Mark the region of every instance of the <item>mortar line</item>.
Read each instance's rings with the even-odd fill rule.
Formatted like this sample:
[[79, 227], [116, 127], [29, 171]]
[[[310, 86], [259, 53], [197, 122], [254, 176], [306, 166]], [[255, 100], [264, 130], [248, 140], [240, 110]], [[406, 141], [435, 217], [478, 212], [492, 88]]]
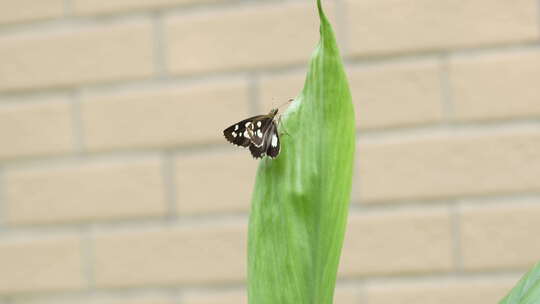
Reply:
[[67, 17], [71, 17], [74, 13], [74, 5], [73, 0], [64, 0], [64, 16]]
[[5, 232], [6, 228], [5, 229], [6, 215], [6, 211], [7, 207], [6, 200], [6, 196], [4, 192], [5, 174], [5, 169], [2, 167], [0, 167], [0, 233], [1, 233]]
[[185, 302], [184, 299], [183, 294], [181, 289], [177, 289], [173, 297], [173, 303], [176, 304], [183, 304]]
[[82, 114], [82, 107], [81, 103], [80, 92], [75, 90], [70, 94], [71, 104], [71, 111], [72, 119], [73, 135], [74, 141], [73, 139], [74, 148], [77, 154], [81, 155], [86, 151], [85, 138], [83, 123]]
[[86, 280], [87, 285], [90, 292], [94, 292], [96, 287], [95, 280], [95, 273], [94, 271], [95, 267], [94, 246], [94, 242], [92, 237], [90, 228], [86, 227], [82, 227], [80, 231], [81, 243], [81, 259], [83, 275]]
[[335, 11], [337, 36], [340, 45], [341, 55], [344, 59], [345, 55], [350, 53], [349, 46], [349, 26], [348, 13], [347, 15], [348, 9], [348, 5], [346, 1], [342, 0], [335, 0]]
[[[167, 78], [163, 79], [157, 78], [135, 79], [115, 80], [108, 80], [95, 83], [88, 83], [48, 87], [44, 87], [36, 89], [23, 89], [12, 88], [0, 92], [0, 97], [26, 96], [36, 94], [64, 92], [76, 88], [80, 90], [88, 90], [105, 91], [126, 88], [154, 87], [155, 86], [176, 84], [180, 83], [188, 85], [192, 83], [201, 83], [209, 81], [228, 79], [238, 77], [245, 77], [256, 73], [259, 75], [270, 75], [303, 71], [305, 68], [305, 64], [299, 62], [287, 65], [277, 65], [274, 67], [257, 67], [241, 69], [232, 69], [187, 75], [171, 75]], [[438, 58], [443, 51], [438, 50], [434, 52], [399, 53], [380, 56], [364, 57], [344, 56], [344, 61], [349, 66], [367, 66], [377, 64], [390, 64], [394, 62], [406, 62], [411, 60], [430, 59]], [[481, 47], [473, 49], [459, 49], [446, 51], [447, 56], [457, 56], [468, 55], [472, 53], [479, 54], [483, 54], [487, 52], [504, 52], [516, 50], [529, 50], [533, 49], [537, 50], [540, 47], [536, 41], [535, 43], [503, 45], [491, 47]]]
[[356, 286], [357, 290], [357, 298], [355, 304], [367, 304], [368, 302], [368, 300], [366, 290], [366, 284], [365, 280], [361, 279], [357, 282]]
[[[94, 296], [116, 298], [135, 297], [149, 295], [156, 295], [171, 298], [171, 295], [176, 294], [178, 288], [171, 284], [162, 284], [164, 285], [142, 286], [112, 287], [101, 287], [94, 290], [83, 289], [75, 291], [69, 290], [53, 290], [25, 292], [16, 292], [4, 297], [5, 298], [0, 297], [0, 304], [2, 300], [14, 300], [20, 297], [24, 297], [28, 296], [32, 298], [38, 298], [49, 301], [56, 302], [55, 300], [61, 300], [62, 304], [66, 299], [77, 298], [86, 298]], [[213, 287], [207, 288], [212, 289]]]
[[458, 201], [454, 201], [449, 207], [451, 227], [452, 239], [452, 252], [453, 262], [456, 273], [460, 273], [463, 272], [463, 259], [462, 255], [461, 234], [460, 215]]
[[18, 103], [16, 104], [28, 103], [32, 103], [41, 102], [42, 99], [55, 98], [62, 96], [68, 96], [73, 93], [73, 88], [43, 88], [34, 90], [30, 89], [29, 90], [13, 91], [8, 91], [0, 92], [0, 99], [3, 99], [2, 103], [8, 104]]
[[246, 284], [238, 282], [229, 282], [227, 283], [195, 283], [183, 284], [181, 288], [183, 291], [178, 287], [179, 283], [162, 283], [152, 284], [152, 286], [141, 286], [133, 285], [122, 287], [100, 287], [94, 294], [129, 295], [135, 295], [147, 293], [154, 293], [170, 297], [175, 294], [182, 295], [186, 289], [189, 292], [222, 292], [234, 290], [234, 291], [244, 289]]
[[390, 212], [413, 208], [425, 210], [427, 208], [437, 209], [446, 206], [451, 206], [454, 204], [466, 203], [478, 207], [496, 205], [514, 206], [538, 201], [540, 198], [540, 193], [516, 193], [512, 194], [484, 195], [473, 196], [473, 195], [458, 196], [436, 199], [424, 199], [420, 198], [416, 199], [396, 199], [377, 202], [362, 203], [360, 202], [353, 202], [350, 207], [350, 214], [357, 212], [359, 213], [374, 212]]
[[[39, 20], [29, 20], [25, 22], [17, 22], [0, 25], [0, 35], [6, 33], [10, 34], [32, 30], [32, 32], [39, 32], [43, 30], [47, 31], [48, 27], [57, 28], [63, 28], [69, 25], [87, 25], [91, 24], [98, 25], [104, 22], [115, 22], [129, 19], [152, 18], [153, 15], [182, 16], [194, 13], [204, 13], [208, 11], [221, 10], [236, 10], [239, 6], [250, 8], [258, 8], [261, 6], [270, 6], [267, 2], [260, 0], [256, 1], [246, 0], [236, 0], [221, 4], [213, 4], [179, 5], [158, 7], [144, 11], [134, 10], [128, 10], [111, 13], [101, 13], [77, 16], [77, 18], [58, 18]], [[373, 57], [380, 57], [421, 54], [426, 53], [455, 52], [464, 52], [487, 49], [496, 49], [517, 46], [538, 46], [538, 39], [535, 41], [495, 42], [491, 44], [482, 44], [474, 46], [457, 48], [438, 48], [435, 46], [431, 49], [423, 49], [408, 51], [402, 50], [398, 50], [394, 53], [375, 56]], [[74, 9], [73, 0], [64, 0], [64, 14], [68, 13], [72, 14]], [[286, 4], [297, 3], [297, 0], [282, 0], [277, 4]], [[368, 58], [373, 56], [355, 55], [351, 57], [359, 57]], [[335, 24], [337, 27], [340, 21], [336, 20]]]
[[[245, 283], [235, 282], [227, 283], [199, 283], [184, 285], [180, 288], [175, 284], [157, 284], [150, 286], [140, 286], [134, 285], [122, 287], [105, 287], [97, 289], [93, 291], [86, 290], [68, 291], [36, 291], [31, 293], [31, 297], [42, 297], [49, 299], [59, 297], [79, 297], [93, 295], [119, 297], [134, 296], [148, 294], [156, 294], [161, 295], [182, 294], [186, 292], [220, 292], [244, 290], [246, 287]], [[359, 275], [345, 279], [338, 279], [337, 283], [351, 283], [364, 286], [359, 288], [363, 288], [366, 284], [371, 283], [379, 284], [388, 282], [394, 283], [420, 282], [437, 280], [460, 279], [464, 280], [487, 279], [519, 279], [528, 269], [525, 267], [519, 269], [511, 270], [487, 271], [482, 271], [471, 273], [456, 274], [447, 272], [439, 273], [399, 275], [401, 274], [373, 275], [364, 279]], [[4, 298], [9, 300], [14, 297], [29, 295], [28, 293], [22, 292], [20, 293], [14, 293]]]
[[[105, 220], [92, 222], [85, 222], [81, 223], [31, 224], [11, 228], [10, 232], [17, 234], [36, 234], [40, 235], [70, 232], [74, 229], [89, 229], [95, 231], [137, 229], [141, 228], [142, 230], [149, 229], [162, 228], [172, 224], [176, 227], [186, 227], [194, 224], [202, 226], [242, 221], [247, 223], [249, 214], [247, 210], [241, 212], [211, 213], [200, 215], [191, 215], [178, 217], [179, 220], [170, 224], [164, 223], [162, 219], [156, 218], [150, 218], [142, 219], [138, 218], [110, 221]], [[375, 204], [360, 207], [355, 204], [351, 205], [350, 215], [373, 213], [392, 213], [410, 210], [440, 210], [451, 208], [453, 202], [466, 202], [469, 204], [480, 207], [493, 204], [493, 202], [508, 206], [520, 205], [524, 202], [536, 202], [540, 196], [538, 193], [536, 196], [528, 197], [523, 198], [521, 195], [505, 197], [483, 197], [479, 200], [463, 197], [455, 198], [451, 200], [431, 201], [424, 201], [423, 203], [405, 202], [387, 203], [383, 205]]]
[[454, 104], [452, 88], [451, 83], [451, 76], [450, 72], [449, 59], [447, 54], [442, 54], [439, 59], [439, 78], [441, 90], [441, 99], [442, 115], [443, 121], [450, 125], [455, 120], [455, 108]]
[[260, 97], [260, 75], [257, 73], [251, 73], [247, 76], [248, 88], [248, 93], [247, 91], [248, 99], [248, 111], [249, 115], [257, 115], [263, 112], [267, 111], [267, 109], [262, 109], [262, 104], [263, 102]]
[[540, 43], [540, 0], [537, 0], [537, 31], [538, 31], [537, 35], [537, 39]]
[[165, 152], [162, 157], [162, 175], [164, 186], [165, 199], [166, 217], [169, 223], [173, 223], [178, 220], [179, 215], [177, 202], [176, 175], [174, 163], [174, 153]]
[[[362, 197], [363, 187], [361, 182], [362, 174], [361, 175], [363, 168], [360, 159], [358, 155], [360, 149], [359, 142], [360, 137], [355, 135], [355, 142], [353, 163], [352, 186], [351, 193], [349, 196], [349, 211], [354, 205], [365, 206], [362, 201]], [[356, 189], [353, 192], [352, 189]]]
[[[138, 18], [142, 16], [147, 17], [151, 14], [156, 13], [161, 13], [176, 16], [182, 16], [197, 13], [205, 13], [209, 11], [222, 10], [234, 10], [239, 7], [253, 7], [270, 6], [269, 1], [259, 0], [233, 0], [229, 1], [219, 2], [214, 1], [206, 2], [205, 1], [199, 2], [195, 1], [189, 3], [158, 6], [142, 10], [136, 9], [130, 9], [108, 12], [98, 12], [77, 16], [81, 20], [109, 20], [119, 18]], [[0, 25], [0, 28], [12, 29], [25, 28], [36, 28], [53, 23], [58, 22], [58, 18], [54, 19], [48, 18], [49, 19], [26, 20], [12, 22]], [[75, 5], [73, 4], [73, 0], [64, 0], [63, 5], [64, 12], [73, 13]], [[298, 3], [298, 0], [281, 0], [273, 4], [289, 4]]]
[[422, 124], [402, 126], [393, 126], [384, 128], [364, 130], [359, 135], [359, 140], [382, 138], [417, 135], [441, 135], [445, 136], [458, 134], [455, 132], [474, 132], [478, 133], [495, 134], [492, 132], [503, 131], [501, 132], [520, 130], [537, 131], [540, 126], [540, 120], [532, 118], [524, 119], [495, 120], [483, 121], [470, 121], [456, 122], [451, 125], [440, 123]]
[[[527, 266], [520, 268], [502, 269], [487, 271], [480, 271], [457, 273], [449, 271], [445, 272], [417, 273], [415, 274], [405, 275], [397, 273], [382, 275], [376, 273], [364, 278], [366, 285], [383, 283], [387, 284], [400, 283], [410, 283], [440, 280], [480, 280], [484, 279], [495, 280], [501, 280], [510, 279], [515, 277], [519, 278], [528, 270]], [[355, 280], [352, 277], [351, 279], [343, 280], [344, 281]]]
[[[461, 122], [453, 124], [451, 127], [439, 123], [433, 124], [417, 125], [376, 129], [363, 130], [357, 140], [359, 141], [384, 140], [392, 140], [398, 138], [405, 140], [409, 140], [415, 136], [424, 136], [434, 137], [441, 136], [455, 138], [459, 138], [467, 132], [471, 134], [491, 136], [501, 132], [504, 134], [510, 134], [514, 132], [538, 132], [540, 129], [540, 121], [537, 119], [516, 119], [514, 120], [503, 120], [483, 121]], [[174, 154], [187, 155], [205, 153], [211, 153], [223, 150], [229, 150], [226, 143], [213, 142], [211, 143], [200, 144], [185, 146], [181, 145], [172, 147], [155, 146], [139, 147], [141, 148], [120, 147], [113, 150], [93, 151], [85, 151], [85, 160], [89, 161], [102, 159], [113, 160], [122, 157], [146, 157], [159, 155], [164, 152]], [[39, 164], [44, 162], [49, 165], [56, 163], [61, 164], [66, 164], [75, 163], [80, 160], [80, 156], [67, 153], [54, 155], [39, 155], [20, 157], [8, 158], [0, 160], [0, 164], [10, 168], [31, 166], [34, 164]]]
[[154, 68], [159, 80], [160, 79], [168, 78], [168, 74], [167, 63], [168, 63], [166, 49], [167, 49], [166, 40], [164, 36], [164, 27], [163, 22], [162, 13], [157, 12], [152, 15], [153, 47], [153, 53]]

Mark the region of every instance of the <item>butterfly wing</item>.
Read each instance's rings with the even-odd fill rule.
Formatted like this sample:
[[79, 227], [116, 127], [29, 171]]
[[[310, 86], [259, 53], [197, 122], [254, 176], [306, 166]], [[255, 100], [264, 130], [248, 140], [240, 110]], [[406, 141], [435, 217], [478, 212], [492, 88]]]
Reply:
[[277, 157], [280, 151], [280, 142], [279, 135], [277, 129], [276, 123], [272, 123], [272, 128], [269, 132], [267, 138], [264, 140], [268, 143], [265, 145], [267, 148], [266, 153], [269, 157], [273, 158]]
[[265, 130], [263, 134], [261, 143], [258, 147], [252, 140], [252, 144], [249, 147], [251, 153], [254, 158], [261, 158], [267, 155], [274, 159], [278, 155], [280, 150], [279, 139], [277, 132], [277, 128], [275, 122], [271, 121], [269, 125]]
[[251, 137], [251, 141], [256, 147], [260, 148], [264, 144], [265, 136], [265, 135], [272, 126], [274, 124], [273, 119], [273, 117], [267, 116], [263, 116], [259, 119], [257, 119], [253, 121], [253, 134]]
[[261, 158], [265, 156], [267, 148], [264, 143], [259, 147], [258, 147], [252, 143], [249, 147], [249, 149], [251, 153], [254, 158]]
[[266, 115], [258, 115], [241, 121], [237, 123], [232, 125], [224, 130], [223, 133], [226, 139], [233, 144], [240, 146], [247, 147], [251, 144], [251, 139], [254, 133], [253, 130], [253, 122], [262, 119]]

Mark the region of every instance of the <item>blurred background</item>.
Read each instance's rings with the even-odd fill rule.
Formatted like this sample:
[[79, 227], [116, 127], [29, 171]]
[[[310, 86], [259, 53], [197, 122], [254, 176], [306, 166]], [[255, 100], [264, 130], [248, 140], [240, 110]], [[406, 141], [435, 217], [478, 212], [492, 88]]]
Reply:
[[[0, 9], [0, 304], [49, 303], [135, 304], [245, 304], [246, 225], [257, 163], [246, 150], [228, 144], [222, 136], [222, 129], [249, 115], [263, 114], [301, 92], [307, 61], [318, 39], [318, 23], [313, 1], [191, 0], [1, 0]], [[496, 303], [540, 257], [540, 17], [540, 2], [536, 0], [333, 0], [324, 2], [340, 41], [353, 95], [358, 127], [358, 150], [350, 217], [336, 295], [336, 304], [445, 303]]]

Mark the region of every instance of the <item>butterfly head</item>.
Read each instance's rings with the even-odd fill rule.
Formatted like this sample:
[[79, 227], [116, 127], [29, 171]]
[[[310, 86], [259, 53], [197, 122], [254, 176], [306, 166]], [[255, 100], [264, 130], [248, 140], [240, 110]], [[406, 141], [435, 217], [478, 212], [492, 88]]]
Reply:
[[273, 108], [269, 113], [268, 115], [273, 118], [274, 117], [276, 116], [279, 110], [278, 108]]

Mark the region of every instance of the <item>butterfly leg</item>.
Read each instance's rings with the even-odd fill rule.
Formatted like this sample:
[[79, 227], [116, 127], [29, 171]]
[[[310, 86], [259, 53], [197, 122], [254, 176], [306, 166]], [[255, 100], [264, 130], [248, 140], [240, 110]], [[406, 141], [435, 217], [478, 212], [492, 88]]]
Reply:
[[281, 114], [278, 119], [278, 125], [282, 126], [281, 127], [282, 130], [283, 128], [283, 133], [280, 134], [280, 136], [284, 134], [285, 134], [292, 137], [287, 131], [282, 123], [281, 118]]

